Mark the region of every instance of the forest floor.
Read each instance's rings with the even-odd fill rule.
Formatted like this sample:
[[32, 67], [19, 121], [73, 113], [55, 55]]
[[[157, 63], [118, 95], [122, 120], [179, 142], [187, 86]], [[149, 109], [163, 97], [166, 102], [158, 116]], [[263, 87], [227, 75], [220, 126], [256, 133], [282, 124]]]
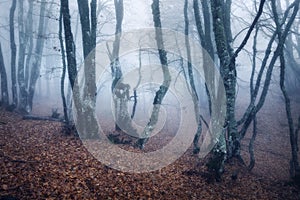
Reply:
[[[300, 199], [300, 188], [289, 180], [289, 169], [290, 149], [286, 122], [280, 119], [285, 116], [284, 109], [270, 104], [259, 114], [258, 135], [255, 145], [256, 165], [250, 173], [245, 166], [240, 165], [235, 162], [226, 164], [226, 169], [221, 182], [208, 182], [205, 161], [192, 154], [192, 147], [186, 153], [175, 162], [157, 171], [146, 173], [134, 174], [118, 171], [105, 166], [95, 159], [85, 148], [79, 138], [72, 136], [67, 136], [62, 133], [63, 127], [61, 123], [54, 122], [23, 120], [21, 116], [15, 113], [8, 112], [2, 109], [0, 111], [0, 138], [0, 199], [138, 199]], [[248, 163], [248, 148], [249, 136], [247, 136], [242, 145], [242, 156]], [[150, 146], [162, 140], [148, 142]], [[232, 173], [237, 173], [237, 179], [232, 179]]]

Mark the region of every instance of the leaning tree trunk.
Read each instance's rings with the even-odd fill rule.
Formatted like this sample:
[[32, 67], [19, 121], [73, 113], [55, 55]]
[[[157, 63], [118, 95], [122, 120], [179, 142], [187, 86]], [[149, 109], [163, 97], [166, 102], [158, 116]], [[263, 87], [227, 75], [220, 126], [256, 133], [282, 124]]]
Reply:
[[[250, 80], [250, 102], [254, 97], [253, 98], [254, 90], [254, 79], [256, 68], [257, 47], [257, 40], [259, 28], [260, 27], [256, 26], [255, 34], [253, 40], [253, 45], [252, 50], [253, 48], [252, 63], [252, 70]], [[248, 167], [250, 171], [251, 170], [254, 168], [255, 164], [254, 147], [254, 143], [256, 138], [257, 132], [257, 120], [256, 115], [255, 113], [253, 121], [253, 125], [252, 136], [249, 143], [249, 149], [248, 147], [250, 158], [250, 162]]]
[[298, 148], [296, 140], [297, 138], [294, 131], [294, 126], [293, 119], [291, 111], [291, 106], [290, 99], [286, 90], [284, 82], [285, 80], [285, 61], [284, 56], [282, 50], [282, 54], [280, 57], [280, 87], [284, 97], [287, 117], [289, 126], [289, 132], [290, 138], [291, 150], [292, 158], [290, 162], [290, 173], [291, 177], [300, 180], [300, 168], [298, 158]]
[[7, 75], [4, 62], [2, 50], [1, 43], [0, 44], [0, 68], [1, 84], [1, 95], [2, 97], [1, 102], [3, 106], [8, 106], [9, 104], [9, 97], [8, 88]]
[[[286, 73], [285, 72], [286, 68], [285, 63], [284, 50], [283, 48], [287, 36], [283, 37], [283, 34], [281, 28], [281, 23], [278, 16], [276, 2], [273, 0], [271, 2], [274, 19], [276, 26], [276, 30], [278, 37], [278, 46], [279, 46], [283, 47], [279, 50], [280, 68], [280, 87], [284, 98], [286, 110], [287, 119], [289, 127], [289, 132], [291, 148], [292, 158], [290, 162], [290, 169], [291, 177], [298, 179], [297, 181], [300, 180], [300, 168], [298, 158], [298, 148], [296, 140], [297, 138], [294, 131], [294, 126], [293, 119], [291, 111], [291, 104], [289, 96], [286, 90], [285, 83], [285, 77]], [[299, 1], [295, 4], [294, 11], [292, 17], [295, 17], [299, 9]]]
[[76, 49], [75, 45], [71, 28], [71, 22], [70, 18], [71, 18], [69, 10], [69, 1], [67, 0], [61, 0], [61, 11], [63, 16], [64, 32], [66, 49], [67, 63], [68, 72], [70, 84], [71, 84], [71, 88], [74, 89], [76, 79], [77, 75], [77, 71], [76, 54]]
[[155, 29], [156, 41], [157, 44], [159, 57], [162, 69], [163, 75], [163, 82], [159, 89], [156, 93], [153, 103], [153, 108], [150, 119], [145, 128], [142, 134], [143, 138], [139, 139], [136, 144], [139, 148], [143, 149], [146, 142], [150, 136], [156, 125], [158, 120], [160, 108], [162, 102], [169, 88], [170, 82], [171, 82], [171, 78], [168, 66], [167, 52], [164, 50], [163, 35], [161, 28], [162, 27], [161, 23], [160, 14], [160, 7], [159, 0], [153, 0], [152, 5], [152, 12]]
[[69, 1], [67, 0], [61, 0], [61, 9], [63, 20], [64, 29], [65, 43], [66, 48], [67, 64], [68, 75], [71, 87], [73, 99], [74, 106], [77, 114], [74, 119], [77, 120], [78, 124], [77, 128], [79, 132], [82, 131], [81, 127], [84, 126], [84, 121], [78, 121], [78, 119], [85, 118], [82, 116], [82, 112], [80, 112], [81, 106], [82, 106], [79, 97], [80, 99], [79, 92], [79, 87], [77, 77], [78, 72], [77, 72], [76, 51], [76, 49], [72, 31], [71, 26], [71, 19], [69, 8]]
[[[283, 54], [284, 44], [285, 46], [285, 41], [290, 31], [292, 25], [298, 12], [300, 0], [295, 0], [288, 8], [284, 13], [282, 20], [279, 23], [276, 13], [276, 6], [273, 5], [274, 14], [274, 18], [276, 23], [276, 29], [273, 34], [271, 38], [267, 47], [265, 55], [262, 61], [261, 69], [260, 69], [256, 79], [256, 83], [253, 92], [251, 101], [247, 109], [242, 118], [239, 122], [242, 126], [240, 132], [240, 136], [242, 139], [245, 135], [248, 128], [251, 123], [255, 118], [256, 114], [257, 114], [264, 104], [269, 88], [271, 80], [272, 73], [276, 62], [279, 57], [283, 64], [283, 58], [280, 58]], [[255, 106], [255, 101], [261, 85], [260, 85], [265, 68], [268, 68], [266, 73], [265, 78], [260, 97], [256, 105]], [[269, 61], [268, 59], [271, 53], [271, 49], [274, 48], [273, 44], [278, 34], [278, 43], [273, 55]], [[292, 146], [297, 146], [296, 140], [297, 136], [292, 134], [290, 128], [290, 138]], [[292, 157], [296, 158], [294, 152], [292, 152]], [[284, 71], [281, 71], [281, 77], [282, 75]], [[293, 8], [292, 15], [290, 12]], [[288, 123], [291, 123], [290, 118]], [[280, 84], [284, 86], [283, 82]], [[286, 99], [287, 102], [290, 101]], [[289, 105], [287, 105], [288, 110]], [[281, 28], [284, 26], [284, 29]]]
[[17, 88], [16, 69], [16, 55], [17, 51], [15, 42], [14, 23], [14, 16], [16, 8], [16, 0], [12, 0], [12, 5], [10, 11], [9, 23], [10, 25], [10, 38], [11, 56], [11, 72], [12, 90], [12, 106], [15, 107], [18, 105]]

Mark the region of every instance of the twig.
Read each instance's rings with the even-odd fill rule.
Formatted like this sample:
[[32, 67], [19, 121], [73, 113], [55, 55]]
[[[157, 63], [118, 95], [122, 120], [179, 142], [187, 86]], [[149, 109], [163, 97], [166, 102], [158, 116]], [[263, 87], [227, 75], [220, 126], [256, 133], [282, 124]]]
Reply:
[[25, 115], [24, 117], [23, 115], [23, 120], [35, 120], [46, 121], [50, 121], [63, 122], [64, 120], [62, 119], [50, 117], [36, 116], [29, 115]]

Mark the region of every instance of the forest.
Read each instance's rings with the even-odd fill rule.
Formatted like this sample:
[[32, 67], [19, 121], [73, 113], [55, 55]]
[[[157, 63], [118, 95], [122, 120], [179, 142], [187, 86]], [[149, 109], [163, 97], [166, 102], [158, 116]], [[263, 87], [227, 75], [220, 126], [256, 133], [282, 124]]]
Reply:
[[300, 0], [184, 0], [180, 1], [156, 0], [0, 0], [0, 200], [37, 199], [300, 199], [299, 132], [300, 128]]

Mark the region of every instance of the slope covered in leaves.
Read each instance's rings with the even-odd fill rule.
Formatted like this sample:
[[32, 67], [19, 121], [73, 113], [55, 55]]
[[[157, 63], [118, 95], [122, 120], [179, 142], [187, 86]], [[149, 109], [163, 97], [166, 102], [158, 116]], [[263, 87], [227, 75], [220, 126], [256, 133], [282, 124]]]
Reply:
[[[65, 136], [62, 132], [62, 124], [55, 122], [36, 121], [22, 120], [21, 116], [1, 110], [0, 115], [0, 138], [0, 198], [13, 197], [17, 199], [300, 199], [300, 190], [291, 183], [281, 180], [276, 180], [277, 177], [262, 176], [258, 173], [249, 173], [246, 168], [235, 163], [228, 163], [221, 183], [210, 182], [207, 174], [204, 160], [200, 160], [192, 154], [191, 148], [178, 160], [174, 163], [158, 171], [149, 173], [135, 174], [125, 173], [106, 167], [94, 158], [85, 148], [79, 139], [73, 136]], [[268, 170], [268, 166], [259, 165], [261, 170]], [[275, 160], [280, 163], [280, 156]], [[258, 145], [257, 149], [264, 149]], [[231, 177], [236, 173], [237, 177]], [[281, 166], [273, 166], [276, 168]]]

